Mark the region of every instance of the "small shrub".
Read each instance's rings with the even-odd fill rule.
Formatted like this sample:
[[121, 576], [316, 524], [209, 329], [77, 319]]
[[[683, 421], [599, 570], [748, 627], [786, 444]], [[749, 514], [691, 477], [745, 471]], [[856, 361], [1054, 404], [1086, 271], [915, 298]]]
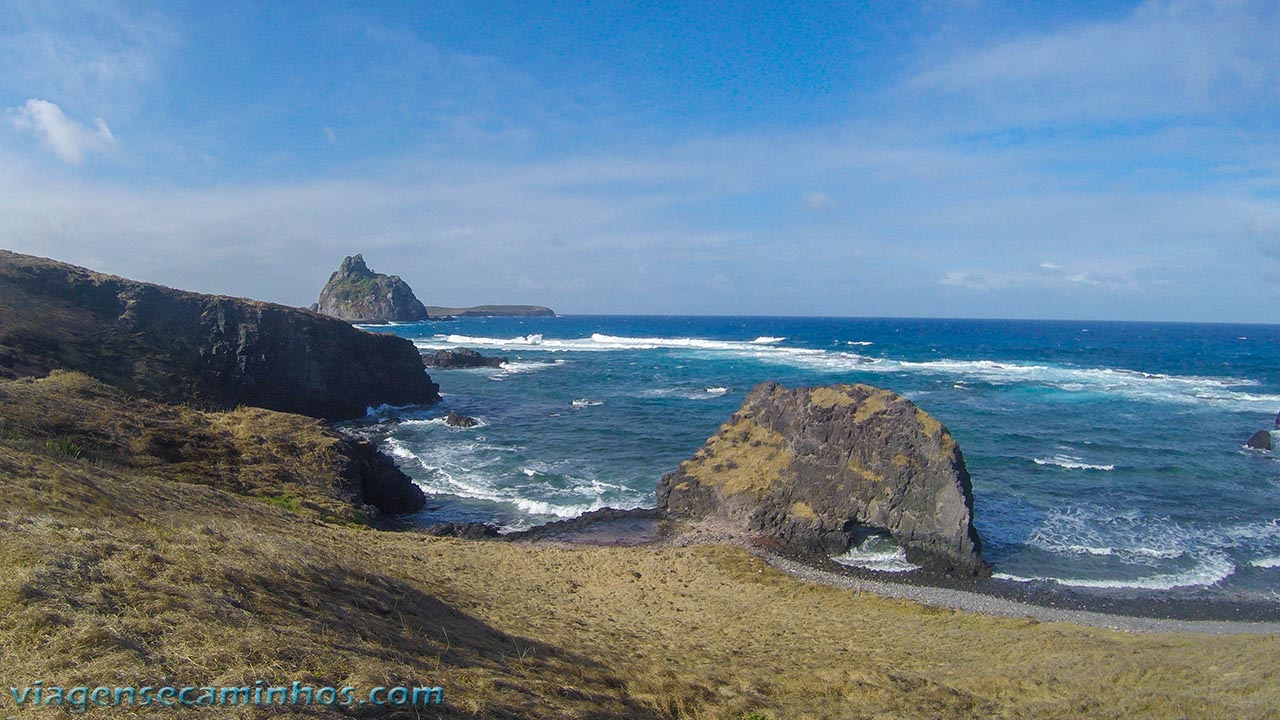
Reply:
[[82, 459], [85, 455], [83, 448], [70, 440], [65, 438], [50, 440], [46, 442], [46, 447], [56, 453], [74, 459]]
[[263, 497], [263, 501], [275, 507], [290, 511], [297, 511], [299, 508], [299, 499], [288, 493], [282, 493]]

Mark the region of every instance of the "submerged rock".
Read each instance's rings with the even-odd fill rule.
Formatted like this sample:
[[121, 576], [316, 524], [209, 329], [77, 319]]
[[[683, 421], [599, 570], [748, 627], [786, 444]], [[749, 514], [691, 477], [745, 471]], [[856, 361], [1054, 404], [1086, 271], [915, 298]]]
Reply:
[[445, 417], [445, 423], [451, 426], [463, 428], [467, 428], [474, 427], [479, 424], [476, 419], [466, 415], [461, 414], [455, 411], [449, 411]]
[[380, 323], [395, 321], [417, 321], [430, 319], [425, 306], [417, 299], [409, 285], [398, 276], [375, 273], [368, 268], [362, 256], [358, 254], [344, 258], [338, 270], [330, 276], [313, 308], [317, 312], [351, 322]]
[[751, 390], [741, 407], [697, 453], [661, 480], [657, 489], [658, 505], [673, 517], [721, 519], [747, 533], [766, 536], [793, 553], [833, 555], [846, 551], [854, 540], [870, 531], [888, 532], [906, 552], [909, 561], [934, 572], [966, 576], [989, 574], [972, 521], [973, 500], [970, 481], [959, 446], [941, 423], [898, 394], [864, 385], [787, 389], [775, 383], [764, 383]]
[[459, 348], [438, 350], [432, 355], [424, 357], [424, 364], [431, 367], [446, 369], [472, 368], [483, 367], [498, 368], [509, 361], [504, 357], [487, 357], [472, 349], [461, 347]]
[[1246, 444], [1250, 448], [1269, 451], [1273, 449], [1271, 432], [1266, 430], [1260, 430], [1250, 437]]
[[489, 539], [502, 537], [496, 526], [478, 522], [445, 522], [431, 525], [422, 528], [421, 532], [428, 535], [443, 537], [453, 537], [471, 540]]

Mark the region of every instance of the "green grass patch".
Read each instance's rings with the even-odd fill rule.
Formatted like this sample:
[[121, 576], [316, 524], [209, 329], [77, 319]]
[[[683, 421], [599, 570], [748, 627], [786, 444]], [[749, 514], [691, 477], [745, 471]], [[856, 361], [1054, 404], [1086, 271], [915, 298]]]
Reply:
[[281, 493], [263, 497], [262, 500], [268, 504], [281, 509], [294, 512], [298, 511], [300, 507], [300, 502], [298, 498], [291, 494], [287, 493]]
[[85, 457], [85, 452], [83, 448], [69, 439], [62, 438], [48, 440], [45, 444], [46, 448], [59, 455], [74, 459], [81, 459]]

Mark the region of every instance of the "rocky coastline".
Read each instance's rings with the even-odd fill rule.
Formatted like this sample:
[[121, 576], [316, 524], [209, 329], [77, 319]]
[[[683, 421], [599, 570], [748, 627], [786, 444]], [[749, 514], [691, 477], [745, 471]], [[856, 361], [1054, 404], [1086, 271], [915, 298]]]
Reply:
[[0, 251], [0, 378], [41, 376], [55, 369], [79, 371], [142, 397], [169, 403], [193, 403], [204, 408], [223, 409], [246, 405], [331, 419], [362, 417], [367, 408], [383, 405], [427, 404], [439, 401], [438, 387], [424, 371], [417, 349], [406, 339], [361, 331], [344, 322], [309, 311], [245, 299], [198, 294], [112, 276], [42, 258]]

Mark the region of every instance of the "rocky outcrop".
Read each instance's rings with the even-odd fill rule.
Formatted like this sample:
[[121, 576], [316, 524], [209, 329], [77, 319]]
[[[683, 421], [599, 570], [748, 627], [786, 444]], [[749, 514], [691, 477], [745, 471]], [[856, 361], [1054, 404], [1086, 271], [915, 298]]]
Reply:
[[444, 317], [555, 317], [556, 313], [548, 307], [533, 305], [483, 305], [466, 308], [456, 307], [430, 306], [426, 309], [433, 318]]
[[0, 251], [0, 377], [42, 376], [54, 369], [76, 370], [142, 397], [209, 408], [229, 408], [245, 405], [334, 419], [362, 416], [368, 407], [438, 402], [438, 387], [425, 372], [417, 349], [406, 339], [357, 330], [344, 322], [304, 310], [238, 298], [191, 293], [112, 276], [41, 258]]
[[360, 439], [343, 439], [338, 450], [348, 459], [343, 474], [357, 504], [371, 505], [387, 515], [399, 515], [419, 512], [425, 505], [425, 495], [420, 487], [399, 469], [392, 458], [378, 450], [372, 442]]
[[428, 311], [416, 297], [409, 285], [397, 276], [375, 273], [368, 268], [362, 255], [345, 257], [337, 271], [332, 274], [312, 309], [323, 314], [351, 322], [379, 323], [401, 321], [409, 322], [429, 319]]
[[989, 574], [972, 521], [973, 502], [970, 481], [959, 446], [940, 422], [895, 393], [863, 385], [787, 389], [773, 382], [754, 387], [734, 416], [691, 458], [660, 480], [657, 492], [659, 507], [675, 518], [716, 518], [748, 534], [767, 537], [794, 553], [835, 555], [848, 549], [855, 539], [877, 531], [890, 534], [905, 550], [910, 561], [931, 571], [964, 576]]
[[476, 427], [479, 423], [475, 418], [453, 411], [449, 411], [444, 418], [445, 424], [455, 427], [464, 428]]
[[501, 534], [496, 526], [478, 522], [443, 522], [425, 526], [418, 531], [424, 534], [439, 537], [452, 537], [470, 540], [478, 540], [500, 538]]
[[0, 381], [0, 436], [27, 446], [59, 448], [59, 454], [122, 473], [166, 484], [201, 485], [231, 494], [275, 501], [290, 509], [308, 508], [336, 522], [357, 521], [414, 512], [423, 507], [425, 494], [370, 442], [338, 432], [329, 423], [297, 414], [245, 407], [222, 411], [202, 411], [189, 406], [155, 402], [124, 392], [82, 373], [56, 370], [43, 377]]
[[1246, 446], [1253, 449], [1264, 450], [1273, 450], [1272, 436], [1270, 431], [1264, 430], [1259, 430], [1247, 441]]
[[430, 367], [445, 369], [455, 369], [484, 367], [497, 368], [508, 362], [506, 357], [487, 357], [476, 351], [467, 348], [439, 349], [432, 355], [424, 357], [424, 364]]

